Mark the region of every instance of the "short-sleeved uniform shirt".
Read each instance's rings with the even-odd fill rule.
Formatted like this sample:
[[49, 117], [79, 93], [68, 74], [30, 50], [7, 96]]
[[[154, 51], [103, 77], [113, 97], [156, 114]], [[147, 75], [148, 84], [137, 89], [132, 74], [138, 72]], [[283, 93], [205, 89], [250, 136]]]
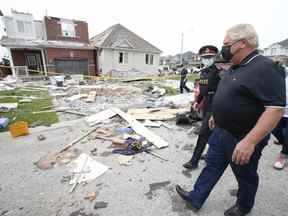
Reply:
[[[213, 64], [212, 66], [205, 68], [202, 70], [201, 71], [199, 84], [200, 88], [200, 93], [201, 97], [198, 97], [204, 100], [204, 102], [203, 109], [204, 113], [213, 111], [211, 110], [213, 98], [217, 89], [218, 84], [220, 80], [219, 71], [219, 69]], [[198, 103], [201, 101], [197, 101]]]
[[269, 59], [263, 56], [259, 55], [256, 50], [249, 55], [238, 65], [233, 67], [228, 71], [225, 74], [219, 83], [216, 93], [214, 97], [212, 106], [213, 114], [216, 125], [230, 132], [234, 135], [239, 137], [243, 137], [254, 127], [262, 113], [263, 113], [266, 107], [285, 107], [286, 103], [285, 82], [285, 75], [278, 65], [274, 63]]

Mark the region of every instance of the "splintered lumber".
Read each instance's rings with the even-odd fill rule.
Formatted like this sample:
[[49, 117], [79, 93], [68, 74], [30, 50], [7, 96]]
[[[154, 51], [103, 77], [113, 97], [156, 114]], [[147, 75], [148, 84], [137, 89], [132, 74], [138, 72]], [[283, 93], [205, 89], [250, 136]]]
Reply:
[[65, 151], [82, 140], [83, 139], [88, 136], [95, 131], [98, 127], [94, 127], [94, 128], [90, 130], [81, 136], [70, 143], [64, 146], [59, 152], [60, 153]]
[[96, 91], [91, 91], [91, 93], [90, 91], [86, 100], [87, 103], [90, 103], [95, 102], [96, 95]]
[[161, 108], [145, 108], [133, 109], [129, 109], [127, 113], [134, 117], [135, 119], [140, 120], [155, 120], [160, 121], [173, 119], [175, 118], [177, 113], [180, 113], [185, 112], [190, 110], [190, 108], [180, 108], [176, 109], [164, 107], [159, 107]]
[[76, 100], [78, 100], [84, 97], [87, 97], [87, 94], [77, 94], [79, 95], [74, 95], [65, 99], [67, 101], [72, 102]]
[[70, 110], [60, 110], [56, 112], [63, 112], [68, 114], [72, 114], [82, 116], [88, 116], [88, 114], [81, 112]]
[[127, 82], [125, 83], [131, 82], [135, 82], [146, 81], [150, 81], [153, 79], [151, 78], [137, 78], [135, 79], [131, 79], [121, 81], [123, 82]]
[[122, 118], [127, 121], [132, 129], [138, 134], [142, 136], [158, 148], [163, 148], [168, 146], [168, 143], [159, 136], [154, 133], [148, 129], [142, 124], [134, 118], [129, 114], [125, 113], [119, 109], [117, 108], [113, 108], [112, 110], [116, 113]]
[[117, 114], [110, 109], [108, 109], [103, 111], [102, 111], [90, 116], [86, 117], [85, 120], [86, 122], [90, 127], [95, 125], [101, 122], [110, 118], [111, 118]]

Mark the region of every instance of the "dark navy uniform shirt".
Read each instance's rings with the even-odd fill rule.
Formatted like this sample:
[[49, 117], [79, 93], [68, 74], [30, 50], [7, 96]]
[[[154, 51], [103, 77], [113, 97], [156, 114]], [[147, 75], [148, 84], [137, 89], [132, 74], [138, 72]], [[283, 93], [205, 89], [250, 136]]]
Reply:
[[285, 74], [279, 67], [269, 59], [263, 56], [259, 55], [257, 51], [254, 51], [248, 56], [238, 65], [232, 67], [229, 71], [225, 73], [218, 86], [218, 88], [213, 100], [213, 114], [216, 125], [230, 132], [236, 136], [243, 137], [254, 127], [262, 113], [264, 112], [265, 108], [270, 106], [275, 107], [285, 107], [286, 103], [285, 82]]
[[200, 94], [198, 98], [197, 97], [197, 102], [200, 103], [200, 100], [204, 99], [203, 109], [204, 113], [213, 111], [212, 110], [212, 101], [215, 93], [217, 89], [218, 84], [220, 80], [219, 71], [219, 69], [213, 64], [212, 66], [205, 68], [202, 71], [201, 69], [199, 85], [200, 89]]

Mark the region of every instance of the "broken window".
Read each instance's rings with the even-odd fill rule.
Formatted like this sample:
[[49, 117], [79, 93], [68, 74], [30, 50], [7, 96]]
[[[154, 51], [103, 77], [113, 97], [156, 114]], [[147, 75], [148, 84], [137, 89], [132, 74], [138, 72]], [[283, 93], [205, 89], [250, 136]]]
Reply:
[[128, 53], [124, 52], [119, 52], [119, 61], [117, 61], [121, 64], [128, 64]]
[[146, 64], [153, 65], [153, 60], [154, 56], [151, 54], [145, 54], [145, 62]]
[[75, 37], [75, 27], [73, 22], [71, 21], [72, 22], [65, 21], [61, 21], [62, 36], [69, 37]]
[[24, 33], [24, 22], [23, 21], [19, 21], [18, 19], [17, 24], [18, 33], [19, 32]]

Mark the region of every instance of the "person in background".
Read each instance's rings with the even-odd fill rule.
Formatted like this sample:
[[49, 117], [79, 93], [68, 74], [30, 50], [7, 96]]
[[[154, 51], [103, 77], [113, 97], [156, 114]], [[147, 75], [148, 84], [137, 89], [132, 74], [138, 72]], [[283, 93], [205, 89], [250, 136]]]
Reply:
[[284, 72], [286, 76], [285, 80], [286, 88], [286, 103], [285, 112], [282, 118], [276, 127], [272, 132], [272, 134], [276, 137], [278, 141], [282, 146], [281, 152], [278, 155], [275, 162], [273, 167], [278, 170], [282, 170], [285, 166], [287, 162], [288, 156], [288, 80], [287, 71], [285, 71], [285, 68], [280, 65], [279, 62], [276, 62], [283, 74]]
[[199, 87], [199, 91], [195, 98], [196, 100], [193, 106], [194, 110], [199, 112], [201, 107], [203, 118], [202, 123], [196, 145], [195, 149], [192, 156], [190, 160], [183, 165], [184, 168], [192, 170], [197, 168], [201, 157], [205, 148], [212, 131], [209, 128], [208, 123], [210, 116], [211, 118], [212, 104], [213, 98], [220, 80], [219, 73], [220, 69], [215, 66], [216, 55], [218, 54], [218, 48], [212, 45], [205, 45], [199, 49], [199, 53], [202, 62], [204, 66], [200, 73]]
[[181, 66], [183, 67], [180, 73], [180, 91], [181, 95], [184, 91], [183, 92], [184, 88], [187, 92], [190, 92], [190, 90], [186, 85], [187, 81], [187, 77], [188, 71], [182, 64]]

